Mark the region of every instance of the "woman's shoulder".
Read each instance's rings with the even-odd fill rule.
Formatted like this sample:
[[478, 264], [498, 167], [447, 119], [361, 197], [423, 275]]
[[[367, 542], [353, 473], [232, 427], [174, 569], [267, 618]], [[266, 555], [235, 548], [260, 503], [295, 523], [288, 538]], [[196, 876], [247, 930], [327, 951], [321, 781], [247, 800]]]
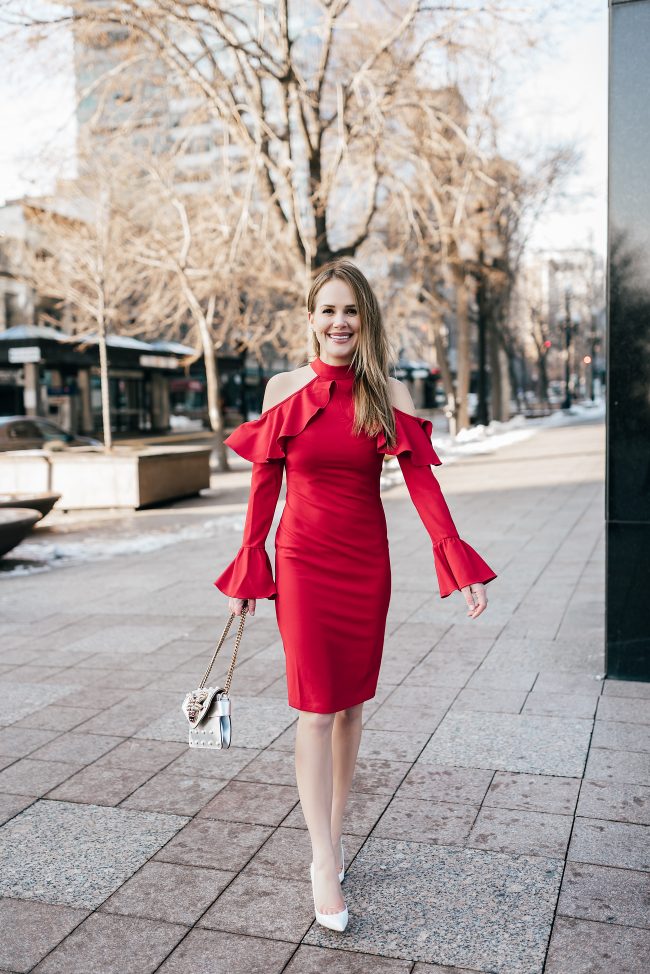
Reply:
[[411, 415], [416, 416], [416, 411], [411, 394], [406, 384], [395, 378], [389, 376], [388, 383], [392, 406], [402, 411]]
[[265, 388], [262, 409], [263, 413], [272, 408], [307, 385], [317, 374], [307, 365], [289, 371], [277, 373], [270, 377]]

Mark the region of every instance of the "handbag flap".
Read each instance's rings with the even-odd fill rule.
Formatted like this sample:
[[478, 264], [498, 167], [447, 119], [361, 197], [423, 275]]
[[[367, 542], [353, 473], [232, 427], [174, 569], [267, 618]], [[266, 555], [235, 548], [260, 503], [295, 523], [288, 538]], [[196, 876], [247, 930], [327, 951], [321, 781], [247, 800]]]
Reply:
[[222, 687], [208, 687], [206, 688], [200, 688], [187, 694], [182, 704], [182, 708], [191, 726], [197, 727], [208, 713], [213, 700], [216, 694], [224, 692]]

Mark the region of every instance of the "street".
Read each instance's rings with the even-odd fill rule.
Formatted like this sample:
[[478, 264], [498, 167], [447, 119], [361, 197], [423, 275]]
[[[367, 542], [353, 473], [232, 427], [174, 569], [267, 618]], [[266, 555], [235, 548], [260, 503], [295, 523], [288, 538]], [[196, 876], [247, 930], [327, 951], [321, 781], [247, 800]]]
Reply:
[[[246, 626], [232, 685], [233, 746], [222, 752], [189, 751], [181, 701], [199, 682], [227, 616], [227, 599], [211, 584], [237, 551], [247, 498], [243, 465], [232, 475], [234, 487], [210, 501], [210, 518], [227, 518], [214, 532], [197, 530], [167, 546], [0, 580], [0, 811], [1, 969], [6, 972], [213, 974], [542, 974], [642, 974], [649, 956], [650, 684], [604, 680], [604, 424], [587, 423], [539, 430], [532, 438], [435, 468], [460, 532], [500, 574], [488, 588], [489, 610], [472, 623], [459, 593], [443, 601], [438, 597], [431, 543], [403, 484], [384, 491], [392, 565], [392, 597], [378, 693], [364, 705], [364, 729], [344, 835], [349, 928], [341, 935], [315, 924], [309, 877], [311, 851], [295, 784], [293, 753], [296, 713], [286, 703], [284, 659], [272, 602], [261, 600]], [[223, 678], [232, 652], [234, 625], [212, 677]], [[178, 510], [179, 526], [202, 512], [200, 504]], [[173, 507], [149, 518], [174, 519]]]

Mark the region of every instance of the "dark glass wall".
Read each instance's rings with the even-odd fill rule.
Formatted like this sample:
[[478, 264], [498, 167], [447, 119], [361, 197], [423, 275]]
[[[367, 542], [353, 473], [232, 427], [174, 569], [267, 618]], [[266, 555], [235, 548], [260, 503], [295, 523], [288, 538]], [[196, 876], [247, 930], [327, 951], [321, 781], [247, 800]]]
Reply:
[[650, 681], [650, 0], [610, 0], [609, 145], [608, 274], [609, 342], [607, 468], [607, 676]]

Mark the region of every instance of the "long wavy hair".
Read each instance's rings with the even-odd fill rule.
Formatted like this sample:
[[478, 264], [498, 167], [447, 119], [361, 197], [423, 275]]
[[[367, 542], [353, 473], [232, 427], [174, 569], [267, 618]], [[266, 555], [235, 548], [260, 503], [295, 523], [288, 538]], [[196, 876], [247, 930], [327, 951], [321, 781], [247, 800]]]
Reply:
[[[307, 311], [314, 313], [318, 292], [329, 280], [336, 279], [345, 281], [353, 292], [360, 319], [357, 342], [351, 362], [355, 372], [353, 391], [355, 410], [353, 432], [357, 435], [363, 430], [371, 437], [376, 435], [383, 429], [389, 447], [395, 446], [396, 437], [395, 420], [388, 382], [388, 371], [390, 356], [390, 348], [377, 298], [367, 278], [350, 260], [339, 258], [322, 267], [313, 280], [307, 296]], [[311, 341], [314, 357], [320, 357], [320, 347], [316, 334], [312, 331]]]

